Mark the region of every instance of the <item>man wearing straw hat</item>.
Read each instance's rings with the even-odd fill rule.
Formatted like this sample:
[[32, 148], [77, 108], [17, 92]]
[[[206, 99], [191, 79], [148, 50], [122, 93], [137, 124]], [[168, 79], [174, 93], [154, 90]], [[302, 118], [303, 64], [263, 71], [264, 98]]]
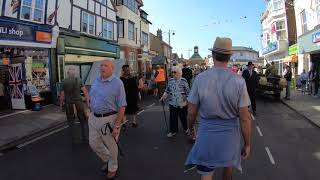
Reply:
[[[246, 159], [250, 156], [251, 142], [251, 117], [248, 108], [250, 101], [247, 91], [245, 80], [230, 71], [227, 66], [232, 54], [232, 43], [231, 39], [218, 37], [215, 42], [212, 50], [212, 54], [214, 61], [214, 67], [200, 74], [195, 80], [191, 91], [188, 98], [188, 114], [189, 128], [193, 129], [194, 124], [199, 113], [200, 120], [195, 143], [188, 156], [185, 164], [187, 168], [195, 167], [200, 175], [202, 180], [212, 180], [214, 172], [218, 168], [223, 168], [223, 180], [232, 180], [232, 168], [235, 167], [241, 171], [241, 158]], [[240, 144], [241, 136], [241, 132], [244, 140], [244, 146], [242, 149]]]

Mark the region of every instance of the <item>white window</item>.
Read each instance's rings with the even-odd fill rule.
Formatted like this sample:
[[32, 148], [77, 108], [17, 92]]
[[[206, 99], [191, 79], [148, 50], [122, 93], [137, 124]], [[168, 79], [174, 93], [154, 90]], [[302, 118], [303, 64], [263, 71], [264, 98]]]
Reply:
[[318, 24], [320, 24], [320, 0], [316, 0], [316, 10], [317, 16]]
[[95, 33], [95, 16], [90, 14], [86, 12], [83, 12], [82, 14], [82, 18], [81, 31], [86, 33], [94, 35]]
[[283, 8], [283, 0], [274, 0], [273, 2], [273, 6], [274, 10], [279, 10]]
[[22, 0], [21, 9], [21, 19], [27, 20], [30, 21], [43, 23], [44, 21], [44, 17], [45, 1], [43, 0]]
[[129, 40], [135, 40], [134, 29], [134, 23], [130, 21], [128, 21], [128, 36]]
[[118, 23], [118, 36], [119, 38], [123, 38], [124, 36], [124, 21], [123, 20], [119, 20]]
[[103, 37], [107, 38], [105, 39], [113, 40], [114, 36], [114, 23], [110, 21], [106, 20], [104, 20], [103, 23]]
[[277, 40], [283, 40], [287, 39], [287, 34], [286, 32], [285, 21], [283, 20], [281, 21], [276, 22], [276, 30]]
[[149, 38], [147, 33], [143, 32], [142, 33], [142, 44], [147, 46], [149, 42]]
[[304, 10], [300, 13], [301, 23], [302, 33], [306, 33], [308, 30], [307, 24], [307, 20], [306, 11]]

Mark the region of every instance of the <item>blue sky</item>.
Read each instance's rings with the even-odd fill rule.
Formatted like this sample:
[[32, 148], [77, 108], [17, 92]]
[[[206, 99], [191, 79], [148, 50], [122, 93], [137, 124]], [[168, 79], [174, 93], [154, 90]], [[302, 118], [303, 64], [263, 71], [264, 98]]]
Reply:
[[[244, 46], [251, 47], [257, 50], [261, 49], [260, 37], [261, 31], [260, 17], [265, 9], [264, 0], [144, 0], [144, 5], [143, 9], [149, 14], [149, 19], [152, 23], [149, 31], [155, 34], [157, 29], [160, 28], [165, 32], [170, 31], [168, 29], [175, 30], [175, 36], [171, 36], [171, 44], [173, 47], [173, 51], [179, 54], [184, 54], [185, 58], [193, 54], [193, 47], [198, 44], [199, 50], [202, 57], [206, 56], [211, 53], [207, 50], [213, 45], [214, 41], [217, 36], [224, 36], [232, 38], [234, 46]], [[168, 42], [168, 36], [167, 33], [163, 35], [164, 40]], [[188, 49], [192, 49], [192, 52], [188, 53]]]

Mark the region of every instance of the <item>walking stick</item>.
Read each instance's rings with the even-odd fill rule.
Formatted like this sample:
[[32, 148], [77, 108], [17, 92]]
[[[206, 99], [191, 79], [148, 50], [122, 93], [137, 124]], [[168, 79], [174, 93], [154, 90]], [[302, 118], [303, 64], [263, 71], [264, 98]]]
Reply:
[[169, 132], [168, 123], [167, 122], [167, 118], [165, 110], [164, 101], [163, 100], [161, 101], [164, 115], [164, 119], [166, 126], [167, 134]]

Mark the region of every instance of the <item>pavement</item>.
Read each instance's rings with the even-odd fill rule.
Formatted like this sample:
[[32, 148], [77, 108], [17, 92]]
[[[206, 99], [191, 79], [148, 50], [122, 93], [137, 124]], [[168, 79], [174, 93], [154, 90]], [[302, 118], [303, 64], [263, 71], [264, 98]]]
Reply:
[[[252, 153], [250, 159], [242, 162], [243, 172], [235, 170], [233, 179], [242, 180], [281, 180], [285, 179], [296, 180], [309, 180], [320, 179], [320, 147], [319, 143], [320, 129], [312, 125], [304, 118], [291, 109], [279, 102], [266, 99], [257, 99], [257, 115], [252, 125]], [[150, 180], [181, 180], [193, 180], [200, 179], [195, 171], [184, 173], [184, 163], [192, 145], [181, 130], [175, 138], [170, 139], [166, 138], [166, 128], [161, 104], [156, 103], [145, 106], [144, 111], [139, 114], [138, 120], [139, 126], [134, 129], [129, 123], [127, 130], [122, 132], [120, 139], [120, 144], [125, 155], [120, 157], [119, 164], [120, 172], [117, 180], [129, 180], [133, 179]], [[67, 130], [64, 129], [58, 132], [18, 149], [11, 151], [0, 156], [0, 179], [18, 180], [22, 179], [29, 180], [74, 180], [102, 180], [106, 177], [100, 170], [102, 163], [87, 144], [77, 145], [72, 145]], [[221, 171], [216, 172], [215, 179], [221, 179]], [[165, 115], [169, 116], [168, 110]]]
[[65, 113], [61, 112], [60, 108], [54, 105], [44, 106], [42, 111], [32, 111], [28, 110], [22, 111], [17, 111], [4, 115], [0, 116], [0, 150], [4, 150], [12, 148], [28, 139], [33, 138], [44, 132], [56, 127], [62, 126], [66, 120]]
[[[0, 152], [10, 150], [17, 147], [19, 145], [37, 138], [45, 134], [67, 126], [65, 112], [62, 112], [59, 106], [53, 105], [50, 105], [43, 107], [43, 110], [39, 111], [23, 110], [25, 111], [17, 111], [9, 110], [4, 113], [0, 114]], [[141, 102], [140, 105], [142, 107], [150, 105], [150, 103], [156, 99], [152, 96], [144, 97], [144, 101]]]
[[[297, 90], [292, 90], [291, 92], [291, 96], [290, 100], [286, 100], [282, 99], [281, 101], [290, 108], [292, 109], [309, 120], [311, 123], [319, 127], [320, 129], [320, 99], [318, 95], [318, 97], [314, 97], [306, 94], [302, 94], [301, 91]], [[285, 93], [285, 91], [282, 92]]]

